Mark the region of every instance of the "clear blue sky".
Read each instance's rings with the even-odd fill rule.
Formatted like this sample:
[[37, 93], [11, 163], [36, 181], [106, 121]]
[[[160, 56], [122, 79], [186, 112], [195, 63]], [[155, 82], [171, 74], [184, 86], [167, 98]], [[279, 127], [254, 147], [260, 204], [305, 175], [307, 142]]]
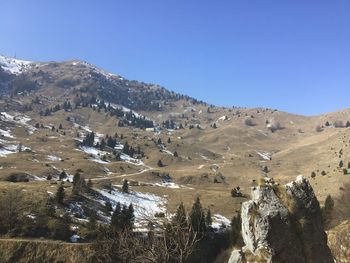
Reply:
[[123, 1], [91, 0], [0, 0], [0, 53], [13, 56], [16, 52], [18, 58], [41, 61], [54, 60], [82, 59], [114, 73], [120, 74], [128, 78], [159, 84], [169, 89], [195, 97], [216, 105], [253, 107], [260, 106], [275, 108], [291, 112], [310, 115], [350, 107], [350, 0], [166, 0], [127, 0]]

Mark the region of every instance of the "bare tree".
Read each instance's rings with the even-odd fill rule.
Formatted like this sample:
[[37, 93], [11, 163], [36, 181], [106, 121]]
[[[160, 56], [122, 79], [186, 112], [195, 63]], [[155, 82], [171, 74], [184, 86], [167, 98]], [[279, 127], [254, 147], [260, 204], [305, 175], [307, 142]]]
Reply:
[[180, 226], [169, 222], [166, 218], [161, 223], [148, 219], [149, 230], [148, 233], [144, 233], [129, 231], [119, 231], [111, 234], [110, 229], [104, 227], [102, 230], [103, 239], [96, 243], [96, 255], [95, 262], [113, 262], [152, 263], [176, 262], [181, 263], [185, 262], [193, 252], [199, 240], [198, 236], [190, 226]]

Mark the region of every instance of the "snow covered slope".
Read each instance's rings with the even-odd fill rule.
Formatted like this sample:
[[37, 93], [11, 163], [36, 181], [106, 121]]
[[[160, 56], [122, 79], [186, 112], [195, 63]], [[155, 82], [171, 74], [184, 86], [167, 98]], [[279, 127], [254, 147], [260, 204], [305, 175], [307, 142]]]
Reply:
[[31, 66], [35, 64], [31, 61], [28, 61], [20, 60], [0, 55], [0, 66], [6, 71], [10, 73], [18, 75], [19, 74], [23, 72]]

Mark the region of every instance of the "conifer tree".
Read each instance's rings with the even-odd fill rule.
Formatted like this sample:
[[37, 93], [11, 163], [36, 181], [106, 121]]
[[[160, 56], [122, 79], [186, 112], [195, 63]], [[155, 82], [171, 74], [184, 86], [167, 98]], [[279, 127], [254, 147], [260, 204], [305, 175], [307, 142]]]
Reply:
[[212, 221], [212, 217], [210, 208], [209, 210], [208, 208], [205, 220], [206, 226], [207, 229], [211, 229]]
[[183, 203], [181, 202], [177, 209], [175, 216], [172, 219], [172, 224], [175, 225], [182, 227], [180, 228], [184, 228], [188, 225], [187, 220], [187, 216], [185, 208]]
[[79, 195], [83, 192], [85, 184], [85, 180], [82, 178], [79, 172], [76, 172], [73, 178], [73, 188], [72, 190], [74, 195]]
[[129, 193], [129, 185], [128, 180], [124, 180], [122, 188], [122, 192], [125, 193]]
[[131, 229], [133, 228], [134, 222], [135, 221], [134, 210], [132, 203], [130, 203], [130, 204], [126, 210], [125, 209], [125, 213], [126, 217], [125, 215], [126, 220], [125, 224], [125, 228], [130, 230]]
[[199, 197], [197, 197], [191, 211], [189, 216], [189, 220], [193, 230], [199, 234], [204, 234], [206, 231], [205, 216]]
[[63, 180], [63, 179], [67, 178], [67, 173], [64, 171], [62, 171], [59, 176], [59, 180]]
[[89, 216], [89, 220], [87, 226], [88, 230], [92, 231], [96, 230], [97, 226], [97, 216], [95, 212], [93, 211], [91, 211], [91, 215]]
[[121, 225], [120, 223], [121, 215], [121, 204], [118, 202], [116, 205], [116, 207], [112, 215], [111, 222], [112, 227], [116, 230], [119, 230]]
[[57, 190], [55, 198], [57, 203], [62, 204], [63, 204], [64, 199], [65, 195], [65, 191], [63, 185], [63, 183], [61, 183], [61, 184]]
[[87, 188], [89, 191], [92, 190], [93, 184], [92, 180], [90, 178], [87, 183]]
[[342, 168], [343, 167], [343, 163], [342, 159], [339, 163], [339, 167]]
[[107, 214], [110, 214], [111, 211], [113, 211], [112, 205], [110, 201], [106, 201], [105, 204], [105, 208], [104, 209]]
[[238, 214], [234, 216], [231, 221], [230, 237], [230, 241], [231, 245], [236, 245], [238, 241], [241, 236], [241, 219], [240, 214]]

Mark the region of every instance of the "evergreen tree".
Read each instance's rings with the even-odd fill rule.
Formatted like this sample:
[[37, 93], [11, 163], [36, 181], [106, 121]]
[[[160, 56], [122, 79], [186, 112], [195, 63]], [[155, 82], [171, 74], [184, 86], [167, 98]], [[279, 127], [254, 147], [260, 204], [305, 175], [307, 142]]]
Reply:
[[93, 184], [92, 180], [90, 179], [89, 179], [87, 184], [87, 188], [90, 192], [92, 190]]
[[92, 133], [88, 133], [82, 143], [85, 147], [86, 146], [92, 147], [94, 143], [95, 136], [94, 132], [90, 132]]
[[127, 141], [126, 141], [123, 148], [123, 153], [128, 154], [126, 155], [130, 155], [130, 147]]
[[168, 144], [172, 143], [171, 142], [171, 138], [169, 137], [167, 141]]
[[76, 172], [73, 178], [73, 188], [72, 190], [73, 194], [78, 195], [80, 195], [83, 191], [85, 187], [85, 181], [81, 176], [79, 172]]
[[105, 204], [104, 211], [105, 209], [106, 214], [110, 214], [111, 211], [113, 211], [112, 205], [110, 201], [106, 201]]
[[157, 164], [159, 168], [160, 167], [163, 167], [164, 166], [161, 160], [159, 160]]
[[135, 221], [134, 210], [132, 203], [131, 202], [127, 209], [125, 209], [125, 219], [126, 219], [124, 228], [129, 229], [129, 230], [133, 228], [134, 222]]
[[188, 223], [187, 222], [187, 216], [185, 208], [183, 203], [181, 202], [177, 209], [176, 213], [172, 219], [172, 224], [180, 227], [183, 228], [187, 227]]
[[112, 215], [111, 220], [111, 224], [114, 229], [119, 230], [121, 226], [121, 204], [118, 202], [116, 205], [116, 207]]
[[63, 129], [63, 127], [61, 123], [59, 126], [59, 129]]
[[205, 220], [206, 226], [207, 229], [211, 229], [212, 221], [212, 217], [210, 208], [209, 210], [208, 208]]
[[324, 225], [327, 225], [331, 219], [332, 218], [332, 214], [334, 206], [334, 201], [330, 194], [326, 198], [324, 205], [324, 206], [321, 211], [322, 211], [322, 218]]
[[65, 241], [68, 241], [71, 235], [70, 224], [71, 220], [69, 214], [67, 213], [65, 213], [62, 218], [61, 220], [56, 220], [55, 222], [53, 234], [54, 234], [54, 238], [57, 239]]
[[342, 168], [343, 167], [343, 163], [342, 159], [339, 163], [339, 167]]
[[100, 150], [104, 150], [104, 149], [106, 145], [106, 143], [104, 138], [103, 137], [100, 143]]
[[122, 190], [123, 193], [129, 193], [129, 185], [128, 180], [125, 179], [123, 183]]
[[60, 183], [62, 184], [58, 187], [55, 198], [57, 203], [62, 204], [63, 204], [64, 199], [65, 195], [65, 191], [63, 185], [63, 183]]
[[230, 237], [230, 241], [231, 245], [236, 245], [241, 236], [241, 218], [239, 214], [238, 214], [234, 216], [231, 221]]
[[189, 216], [189, 220], [193, 230], [199, 234], [204, 234], [206, 231], [205, 216], [199, 197], [197, 197], [195, 202], [193, 205], [191, 212]]
[[89, 217], [89, 220], [87, 226], [88, 230], [93, 231], [95, 231], [97, 227], [97, 216], [95, 212], [93, 211], [89, 212], [91, 213]]
[[59, 180], [63, 180], [63, 179], [67, 178], [67, 173], [64, 171], [62, 171], [59, 176]]
[[50, 217], [54, 217], [56, 212], [56, 211], [53, 198], [49, 197], [46, 202], [45, 211], [46, 215]]
[[176, 150], [173, 155], [175, 156], [173, 157], [178, 157], [178, 154]]

